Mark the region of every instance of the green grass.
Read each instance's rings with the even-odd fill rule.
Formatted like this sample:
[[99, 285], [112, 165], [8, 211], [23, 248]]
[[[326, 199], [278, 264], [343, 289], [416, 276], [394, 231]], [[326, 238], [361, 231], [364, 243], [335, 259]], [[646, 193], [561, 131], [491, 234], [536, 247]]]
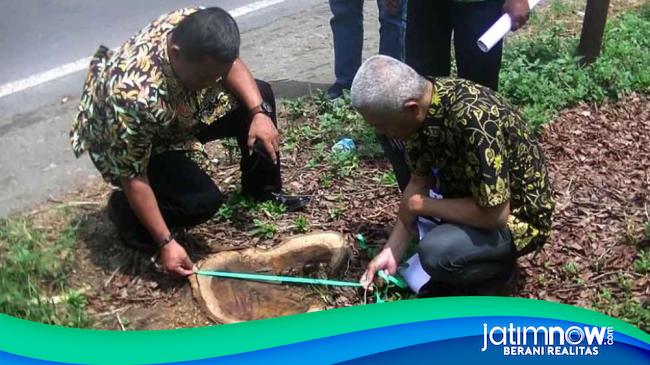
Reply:
[[620, 294], [613, 294], [611, 290], [607, 289], [602, 289], [598, 294], [593, 304], [594, 309], [632, 324], [647, 332], [650, 331], [650, 311], [647, 307], [647, 304], [643, 304], [631, 295], [630, 291], [625, 291]]
[[268, 201], [257, 204], [256, 210], [260, 211], [272, 219], [277, 219], [281, 217], [287, 210], [286, 206], [273, 201]]
[[215, 215], [214, 219], [215, 218], [219, 221], [227, 221], [231, 219], [234, 215], [235, 210], [233, 206], [227, 202], [223, 203]]
[[251, 230], [251, 234], [254, 236], [269, 239], [273, 238], [278, 231], [278, 228], [276, 224], [272, 222], [268, 222], [258, 219], [254, 219], [253, 223], [253, 227]]
[[642, 240], [638, 244], [638, 249], [637, 256], [633, 264], [633, 267], [636, 272], [643, 275], [646, 275], [650, 273], [650, 246], [644, 244], [644, 242], [649, 243], [650, 241], [650, 219], [643, 225], [643, 236]]
[[500, 91], [516, 104], [520, 106], [525, 118], [535, 127], [550, 121], [557, 111], [575, 105], [581, 101], [594, 102], [601, 102], [608, 98], [616, 98], [632, 92], [650, 93], [650, 58], [646, 52], [650, 47], [650, 19], [647, 9], [641, 12], [629, 12], [609, 21], [604, 37], [603, 52], [596, 62], [586, 67], [580, 67], [576, 53], [579, 35], [567, 36], [565, 28], [560, 25], [552, 25], [535, 33], [518, 38], [507, 44], [504, 51], [500, 87]]
[[379, 174], [375, 176], [374, 181], [380, 185], [382, 186], [391, 187], [395, 187], [399, 184], [397, 184], [397, 179], [393, 171], [384, 171], [377, 173]]
[[78, 225], [71, 225], [64, 229], [57, 239], [50, 241], [43, 231], [34, 227], [27, 219], [0, 219], [0, 290], [0, 312], [29, 320], [52, 324], [75, 327], [88, 327], [90, 322], [85, 310], [85, 299], [83, 295], [73, 290], [66, 289], [66, 282], [73, 257], [73, 246]]
[[286, 206], [273, 201], [268, 201], [259, 203], [250, 197], [240, 193], [235, 193], [232, 197], [223, 203], [213, 218], [218, 222], [231, 220], [238, 214], [246, 212], [247, 213], [253, 212], [262, 214], [267, 218], [275, 220], [279, 219], [287, 210]]
[[298, 216], [300, 217], [295, 218], [292, 223], [296, 232], [299, 233], [306, 233], [308, 232], [310, 227], [310, 223], [308, 218], [304, 216]]
[[[306, 163], [307, 168], [321, 171], [319, 183], [326, 188], [331, 187], [338, 179], [356, 177], [358, 173], [358, 168], [361, 161], [375, 159], [383, 155], [381, 148], [376, 139], [374, 131], [351, 106], [349, 93], [345, 92], [342, 97], [333, 101], [328, 100], [325, 93], [321, 92], [311, 97], [294, 101], [284, 101], [290, 119], [307, 115], [307, 109], [317, 118], [316, 123], [307, 124], [303, 123], [289, 123], [283, 134], [284, 149], [290, 151], [299, 148], [307, 151], [311, 157]], [[356, 151], [333, 152], [331, 148], [341, 138], [350, 138], [355, 141]]]

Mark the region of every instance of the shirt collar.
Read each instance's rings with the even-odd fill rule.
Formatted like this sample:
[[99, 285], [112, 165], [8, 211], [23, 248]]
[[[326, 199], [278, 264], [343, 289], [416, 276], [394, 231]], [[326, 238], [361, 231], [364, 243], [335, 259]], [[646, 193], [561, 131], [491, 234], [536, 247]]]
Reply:
[[440, 94], [442, 89], [437, 79], [433, 77], [426, 77], [432, 84], [432, 90], [431, 99], [428, 110], [427, 115], [428, 118], [432, 119], [443, 118], [443, 109], [442, 100], [443, 95]]

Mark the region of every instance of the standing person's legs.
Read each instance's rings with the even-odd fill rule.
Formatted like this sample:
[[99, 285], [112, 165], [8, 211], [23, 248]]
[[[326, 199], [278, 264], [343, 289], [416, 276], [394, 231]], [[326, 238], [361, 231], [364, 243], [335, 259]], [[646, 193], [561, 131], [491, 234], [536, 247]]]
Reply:
[[[220, 138], [233, 137], [237, 139], [242, 157], [240, 164], [242, 175], [242, 192], [248, 194], [259, 200], [266, 200], [271, 198], [273, 193], [279, 193], [282, 189], [279, 152], [277, 158], [278, 164], [273, 162], [261, 144], [257, 141], [251, 154], [247, 145], [251, 119], [248, 111], [245, 107], [241, 106], [209, 126], [205, 127], [195, 135], [201, 143], [206, 143]], [[275, 98], [271, 86], [264, 81], [256, 80], [259, 89], [263, 100], [270, 104], [273, 110], [271, 117], [273, 123], [277, 126]]]
[[[450, 4], [448, 0], [407, 0], [407, 20], [405, 40], [405, 55], [406, 63], [422, 75], [429, 76], [448, 76], [450, 71], [451, 23], [449, 19]], [[406, 160], [403, 143], [378, 134], [378, 140], [391, 164], [401, 190], [405, 188], [410, 178], [410, 172]]]
[[379, 14], [380, 30], [380, 39], [379, 54], [384, 54], [404, 62], [404, 44], [406, 24], [406, 12], [407, 0], [398, 0], [400, 5], [395, 9], [390, 9], [386, 7], [384, 0], [377, 0]]
[[[384, 0], [377, 0], [379, 13], [380, 31], [380, 43], [379, 54], [387, 55], [399, 60], [404, 61], [404, 50], [406, 23], [407, 0], [399, 0], [399, 6], [395, 9], [389, 9], [385, 4]], [[406, 162], [402, 144], [397, 140], [390, 139], [383, 135], [377, 134], [377, 138], [392, 166], [398, 182], [400, 189], [404, 189], [410, 178], [410, 173]]]
[[509, 229], [505, 228], [493, 231], [480, 229], [464, 225], [454, 224], [441, 224], [433, 229], [421, 240], [417, 249], [423, 269], [432, 277], [431, 281], [446, 284], [464, 286], [471, 284], [477, 284], [504, 274], [510, 273], [514, 268], [516, 252]]
[[[205, 222], [215, 214], [222, 202], [222, 195], [208, 174], [203, 171], [199, 166], [182, 151], [170, 151], [151, 157], [147, 171], [148, 178], [164, 220], [170, 228], [189, 227]], [[134, 248], [151, 251], [156, 249], [153, 239], [145, 228], [140, 222], [130, 205], [124, 191], [118, 190], [111, 195], [108, 208], [109, 216], [116, 225], [124, 242]]]
[[349, 89], [353, 79], [361, 63], [363, 40], [363, 0], [329, 0], [329, 4], [333, 15], [330, 22], [333, 35], [336, 81], [329, 91], [330, 97], [338, 97], [343, 89]]
[[451, 16], [454, 29], [454, 43], [458, 72], [458, 76], [478, 83], [494, 90], [498, 90], [498, 84], [502, 53], [502, 42], [497, 43], [487, 54], [481, 51], [477, 45], [477, 41], [483, 33], [499, 19], [502, 13], [503, 0], [487, 0], [479, 2], [455, 3], [452, 6]]
[[450, 72], [450, 53], [451, 41], [450, 0], [409, 0], [407, 6], [407, 22], [405, 43], [406, 63], [413, 68], [420, 74], [426, 76], [448, 76]]

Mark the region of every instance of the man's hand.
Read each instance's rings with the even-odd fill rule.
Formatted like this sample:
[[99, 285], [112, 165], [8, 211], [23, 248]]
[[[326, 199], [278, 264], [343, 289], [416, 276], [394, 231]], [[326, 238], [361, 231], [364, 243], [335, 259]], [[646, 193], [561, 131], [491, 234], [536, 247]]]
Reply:
[[377, 271], [381, 270], [385, 270], [387, 274], [392, 275], [396, 273], [397, 267], [398, 259], [395, 258], [392, 248], [386, 247], [370, 262], [367, 269], [362, 276], [360, 282], [365, 289], [369, 289], [373, 282]]
[[511, 30], [514, 31], [522, 27], [527, 22], [529, 14], [530, 8], [529, 10], [528, 0], [506, 0], [503, 6], [503, 12], [508, 14], [511, 18], [512, 22], [512, 26]]
[[184, 248], [174, 240], [172, 240], [161, 249], [160, 256], [162, 263], [164, 269], [173, 275], [184, 277], [193, 274], [193, 264]]
[[270, 117], [262, 113], [258, 113], [254, 115], [248, 134], [248, 149], [252, 152], [255, 141], [258, 140], [262, 143], [266, 151], [274, 163], [277, 163], [277, 154], [279, 151], [279, 134]]

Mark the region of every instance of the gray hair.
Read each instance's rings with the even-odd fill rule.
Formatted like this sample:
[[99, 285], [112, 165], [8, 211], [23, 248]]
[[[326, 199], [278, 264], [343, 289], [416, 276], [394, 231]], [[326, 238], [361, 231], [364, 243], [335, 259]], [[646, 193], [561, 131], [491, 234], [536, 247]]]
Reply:
[[393, 58], [383, 55], [376, 55], [368, 59], [362, 64], [353, 81], [351, 89], [351, 97], [352, 105], [357, 109], [368, 108], [378, 112], [394, 115], [401, 113], [405, 102], [411, 100], [418, 100], [425, 94], [427, 86], [427, 80], [421, 76], [411, 67]]

